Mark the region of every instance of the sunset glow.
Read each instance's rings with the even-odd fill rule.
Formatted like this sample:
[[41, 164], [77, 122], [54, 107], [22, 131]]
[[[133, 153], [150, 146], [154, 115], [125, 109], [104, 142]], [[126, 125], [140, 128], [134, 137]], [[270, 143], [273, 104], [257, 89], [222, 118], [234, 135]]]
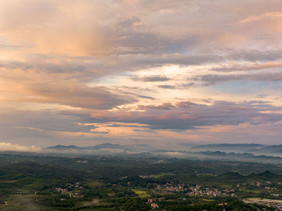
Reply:
[[35, 151], [39, 148], [56, 144], [84, 146], [94, 145], [107, 142], [115, 144], [146, 144], [167, 148], [177, 147], [181, 144], [222, 143], [243, 143], [281, 144], [282, 129], [282, 2], [278, 0], [261, 1], [253, 0], [245, 1], [225, 0], [211, 1], [181, 0], [177, 1], [169, 0], [103, 0], [0, 0], [0, 147]]

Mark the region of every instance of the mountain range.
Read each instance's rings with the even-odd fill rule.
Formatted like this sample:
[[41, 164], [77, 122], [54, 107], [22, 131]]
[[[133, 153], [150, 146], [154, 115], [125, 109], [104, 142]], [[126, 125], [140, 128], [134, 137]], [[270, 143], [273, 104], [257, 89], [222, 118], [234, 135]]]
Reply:
[[262, 155], [282, 155], [282, 145], [270, 145], [252, 144], [254, 143], [248, 144], [230, 144], [224, 143], [226, 144], [214, 144], [202, 145], [196, 146], [191, 148], [191, 150], [196, 151], [214, 151], [231, 152], [250, 153]]
[[103, 143], [101, 144], [92, 146], [80, 147], [73, 145], [58, 145], [45, 148], [48, 150], [64, 151], [65, 150], [78, 150], [76, 151], [85, 150], [101, 150], [110, 149], [114, 150], [133, 151], [150, 151], [154, 150], [154, 148], [150, 146], [145, 144], [129, 145], [124, 145], [107, 143]]
[[102, 144], [91, 146], [81, 147], [73, 145], [59, 145], [53, 146], [46, 148], [47, 152], [66, 153], [92, 154], [99, 153], [148, 153], [162, 156], [183, 157], [187, 157], [200, 159], [202, 157], [206, 159], [208, 158], [212, 159], [235, 160], [247, 160], [251, 161], [255, 160], [259, 160], [268, 162], [270, 160], [278, 160], [278, 162], [281, 162], [282, 156], [282, 145], [272, 145], [250, 144], [214, 144], [202, 145], [191, 147], [190, 146], [186, 148], [184, 147], [180, 150], [169, 150], [159, 149], [146, 144], [126, 145], [115, 144], [109, 143], [102, 143]]

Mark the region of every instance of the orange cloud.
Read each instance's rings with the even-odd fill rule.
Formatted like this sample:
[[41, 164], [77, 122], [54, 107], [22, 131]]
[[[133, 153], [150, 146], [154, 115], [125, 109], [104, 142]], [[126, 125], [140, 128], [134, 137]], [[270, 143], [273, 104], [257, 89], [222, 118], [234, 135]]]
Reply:
[[25, 0], [11, 0], [2, 4], [0, 11], [0, 36], [10, 42], [17, 44], [22, 44], [30, 46], [28, 52], [46, 54], [59, 54], [71, 56], [84, 56], [103, 55], [109, 51], [110, 44], [110, 40], [106, 39], [106, 35], [101, 24], [99, 22], [102, 18], [98, 6], [91, 3], [91, 1], [80, 2], [74, 1], [57, 1], [49, 0], [45, 1]]
[[0, 74], [0, 83], [1, 81], [0, 90], [0, 99], [8, 101], [24, 102], [31, 102], [48, 103], [66, 105], [79, 108], [98, 109], [109, 109], [119, 105], [128, 103], [134, 99], [130, 98], [125, 99], [125, 98], [114, 94], [104, 87], [89, 87], [75, 79], [68, 79], [66, 75], [52, 74], [47, 74], [30, 69], [32, 70], [12, 70], [2, 71]]

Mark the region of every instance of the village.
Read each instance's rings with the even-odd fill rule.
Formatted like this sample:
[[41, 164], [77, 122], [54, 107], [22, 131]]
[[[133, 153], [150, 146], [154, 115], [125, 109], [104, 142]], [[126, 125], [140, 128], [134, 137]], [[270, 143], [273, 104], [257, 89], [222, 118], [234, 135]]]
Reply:
[[157, 185], [157, 189], [159, 190], [163, 190], [171, 192], [184, 192], [190, 195], [195, 196], [210, 196], [217, 197], [221, 196], [226, 197], [226, 196], [233, 197], [237, 197], [234, 190], [230, 189], [218, 190], [220, 189], [215, 188], [203, 187], [199, 185], [191, 186], [184, 184], [177, 184], [177, 185], [172, 182], [171, 183], [167, 183], [163, 185]]

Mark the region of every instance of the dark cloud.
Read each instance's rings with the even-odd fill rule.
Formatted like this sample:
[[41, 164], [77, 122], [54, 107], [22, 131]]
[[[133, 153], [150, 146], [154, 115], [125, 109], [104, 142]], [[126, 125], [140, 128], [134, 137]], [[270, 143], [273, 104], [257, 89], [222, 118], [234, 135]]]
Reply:
[[197, 104], [194, 103], [190, 101], [186, 101], [182, 102], [178, 102], [176, 105], [181, 108], [189, 108], [189, 107], [197, 105]]
[[[257, 106], [258, 102], [253, 106], [254, 102], [237, 104], [237, 103], [221, 101], [216, 102], [210, 106], [202, 104], [197, 104], [189, 101], [187, 102], [178, 102], [175, 107], [168, 104], [168, 109], [164, 109], [156, 107], [142, 106], [143, 109], [146, 109], [145, 112], [113, 112], [100, 116], [93, 115], [93, 120], [100, 122], [116, 122], [137, 123], [146, 124], [151, 129], [162, 129], [179, 130], [194, 129], [200, 126], [231, 125], [238, 125], [242, 123], [259, 124], [270, 122], [282, 121], [282, 115], [261, 113], [261, 111], [268, 110], [281, 110], [281, 108], [272, 107], [268, 105], [267, 106]], [[265, 103], [261, 104], [265, 105]]]
[[32, 92], [39, 96], [43, 96], [44, 98], [40, 98], [33, 100], [37, 102], [55, 103], [72, 106], [73, 107], [85, 108], [90, 109], [109, 109], [114, 107], [118, 105], [126, 104], [135, 101], [129, 97], [126, 98], [112, 93], [105, 88], [101, 87], [88, 87], [83, 85], [75, 84], [54, 84], [57, 86], [52, 86], [49, 83], [48, 86], [44, 86], [44, 84], [37, 84], [32, 87]]
[[138, 109], [142, 110], [151, 109], [153, 109], [168, 110], [174, 107], [171, 103], [164, 103], [160, 105], [140, 105], [139, 104]]
[[[94, 126], [81, 124], [84, 120], [83, 116], [82, 114], [78, 115], [57, 112], [49, 110], [33, 111], [21, 111], [9, 109], [5, 109], [1, 108], [0, 119], [5, 121], [0, 121], [0, 140], [3, 142], [11, 142], [20, 143], [25, 145], [34, 144], [38, 146], [43, 146], [55, 144], [59, 143], [63, 140], [67, 141], [73, 139], [72, 135], [68, 135], [66, 134], [79, 133], [89, 133], [91, 129], [95, 128]], [[77, 136], [76, 141], [80, 139]]]
[[227, 54], [227, 58], [231, 60], [239, 61], [242, 60], [240, 61], [262, 62], [274, 61], [282, 58], [282, 50], [280, 49], [276, 50], [264, 50], [266, 51], [260, 50], [231, 50], [230, 53]]
[[197, 84], [194, 83], [193, 82], [189, 83], [185, 83], [173, 85], [158, 85], [158, 88], [169, 89], [185, 89], [193, 87]]
[[[12, 100], [16, 102], [26, 101], [31, 102], [57, 104], [65, 105], [78, 108], [95, 109], [102, 109], [100, 110], [110, 109], [116, 106], [134, 102], [137, 100], [133, 97], [125, 94], [115, 94], [110, 88], [103, 86], [89, 86], [75, 78], [71, 78], [67, 75], [55, 74], [47, 74], [43, 72], [34, 70], [35, 69], [21, 70], [16, 69], [14, 70], [3, 70], [0, 74], [3, 83], [11, 84], [11, 88], [7, 89], [7, 93], [22, 93], [14, 96]], [[9, 99], [9, 94], [6, 94], [7, 98]], [[20, 87], [16, 85], [20, 83]]]
[[5, 119], [5, 122], [1, 123], [1, 128], [10, 128], [11, 132], [13, 129], [16, 134], [21, 129], [26, 129], [42, 131], [73, 132], [88, 132], [96, 127], [89, 125], [84, 125], [85, 122], [82, 115], [74, 115], [70, 113], [66, 113], [53, 111], [24, 111], [10, 110], [6, 110], [4, 114], [0, 114], [1, 119]]
[[176, 86], [168, 85], [158, 85], [159, 88], [168, 89], [176, 89], [177, 87]]
[[154, 100], [155, 98], [148, 96], [140, 95], [136, 95], [141, 98], [146, 99]]
[[[54, 58], [43, 55], [35, 55], [28, 58], [26, 62], [14, 61], [2, 61], [0, 65], [2, 68], [13, 69], [17, 68], [27, 70], [35, 70], [39, 72], [51, 74], [55, 73], [62, 74], [66, 74], [84, 82], [88, 82], [98, 77], [112, 74], [123, 71], [131, 71], [138, 70], [145, 68], [155, 67], [172, 64], [190, 66], [212, 64], [219, 64], [223, 62], [259, 62], [270, 62], [279, 61], [282, 57], [282, 50], [267, 50], [263, 51], [257, 50], [247, 50], [243, 49], [239, 50], [222, 49], [219, 51], [211, 51], [207, 54], [206, 52], [194, 52], [189, 54], [177, 53], [165, 53], [153, 54], [149, 52], [136, 54], [130, 53], [123, 55], [115, 54], [110, 57], [76, 57], [60, 56], [56, 57], [56, 63], [52, 62]], [[277, 64], [270, 65], [265, 65], [243, 66], [223, 67], [212, 69], [216, 71], [224, 71], [228, 72], [235, 71], [244, 71], [257, 70], [265, 68], [277, 68], [281, 65]], [[133, 78], [134, 80], [155, 81], [169, 81], [170, 79], [165, 76], [157, 75], [156, 76], [152, 76], [141, 78]], [[71, 60], [68, 62], [64, 62], [67, 60]]]
[[150, 53], [134, 55], [129, 54], [118, 57], [119, 62], [115, 67], [119, 69], [135, 70], [139, 70], [143, 68], [147, 68], [173, 64], [177, 65], [194, 66], [198, 65], [215, 64], [230, 62], [270, 62], [279, 61], [282, 57], [282, 50], [264, 50], [266, 51], [258, 50], [246, 50], [244, 49], [238, 50], [222, 49], [217, 51], [210, 50], [209, 54], [203, 51], [204, 52], [194, 52], [190, 54], [174, 53], [176, 54], [150, 54]]
[[140, 78], [136, 77], [132, 77], [132, 80], [138, 81], [151, 82], [160, 82], [167, 81], [171, 80], [171, 79], [165, 76], [157, 75], [153, 75], [155, 76], [149, 76]]
[[243, 80], [261, 81], [272, 82], [277, 82], [282, 80], [282, 72], [273, 72], [271, 73], [267, 73], [247, 74], [234, 74], [222, 75], [210, 74], [197, 77], [195, 80], [199, 80], [205, 82], [206, 85], [211, 85], [216, 84], [222, 82], [234, 81]]
[[184, 53], [187, 49], [191, 49], [197, 46], [199, 39], [195, 36], [190, 36], [183, 39], [175, 39], [168, 37], [159, 36], [155, 34], [151, 33], [143, 33], [131, 31], [130, 33], [122, 33], [119, 38], [116, 42], [117, 46], [118, 46], [114, 52], [116, 54], [122, 55], [135, 54], [133, 55], [140, 54], [152, 54], [156, 55], [161, 54], [167, 54]]

